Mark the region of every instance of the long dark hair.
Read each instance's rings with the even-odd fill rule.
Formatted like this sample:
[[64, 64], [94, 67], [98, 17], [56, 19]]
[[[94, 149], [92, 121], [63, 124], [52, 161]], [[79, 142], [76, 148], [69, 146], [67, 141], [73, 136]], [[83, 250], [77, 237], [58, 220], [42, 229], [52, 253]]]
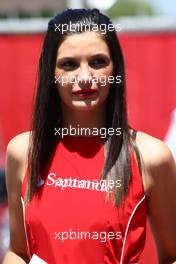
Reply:
[[[67, 9], [50, 20], [48, 24], [48, 29], [46, 33], [41, 54], [39, 61], [37, 94], [36, 97], [31, 125], [31, 142], [29, 150], [29, 178], [27, 191], [26, 202], [30, 201], [37, 190], [37, 183], [39, 179], [44, 177], [43, 171], [50, 159], [55, 145], [58, 139], [54, 134], [54, 128], [62, 127], [62, 118], [61, 113], [60, 98], [54, 82], [54, 76], [56, 60], [56, 56], [58, 48], [65, 38], [70, 34], [81, 33], [84, 27], [79, 27], [75, 30], [68, 30], [64, 33], [58, 30], [56, 26], [61, 25], [68, 25], [69, 29], [70, 22], [79, 25], [87, 25], [92, 26], [96, 24], [99, 28], [104, 23], [108, 29], [108, 25], [112, 25], [111, 20], [97, 9]], [[110, 30], [106, 30], [105, 34], [102, 35], [109, 48], [110, 54], [114, 65], [113, 72], [114, 79], [117, 75], [121, 76], [121, 83], [117, 85], [117, 83], [112, 83], [109, 92], [106, 103], [106, 127], [121, 128], [121, 135], [107, 136], [105, 144], [105, 162], [100, 179], [106, 179], [121, 180], [121, 187], [113, 188], [114, 198], [114, 204], [119, 205], [127, 193], [129, 188], [131, 176], [131, 171], [130, 152], [129, 145], [136, 151], [139, 166], [141, 170], [140, 159], [137, 147], [132, 139], [129, 131], [129, 127], [127, 119], [125, 81], [125, 73], [123, 56], [119, 42], [117, 38], [116, 29]]]

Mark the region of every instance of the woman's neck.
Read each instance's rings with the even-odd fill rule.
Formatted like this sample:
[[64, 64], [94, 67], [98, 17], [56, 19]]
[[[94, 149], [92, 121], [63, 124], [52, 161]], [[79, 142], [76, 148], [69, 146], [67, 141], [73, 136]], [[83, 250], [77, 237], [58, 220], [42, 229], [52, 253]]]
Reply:
[[77, 128], [77, 127], [81, 128], [88, 128], [93, 129], [91, 128], [96, 128], [100, 129], [102, 127], [106, 127], [106, 117], [105, 108], [94, 109], [89, 111], [75, 111], [67, 109], [64, 108], [63, 113], [62, 111], [63, 119], [63, 123], [62, 127], [67, 127], [71, 126]]

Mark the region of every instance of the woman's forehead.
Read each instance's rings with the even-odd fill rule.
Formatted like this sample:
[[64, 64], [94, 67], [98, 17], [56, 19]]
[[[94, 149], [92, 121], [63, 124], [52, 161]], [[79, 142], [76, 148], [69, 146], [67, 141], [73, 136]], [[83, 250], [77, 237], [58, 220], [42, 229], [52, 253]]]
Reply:
[[77, 55], [83, 54], [90, 53], [92, 54], [97, 52], [100, 53], [105, 53], [109, 54], [108, 47], [105, 41], [101, 35], [100, 33], [94, 32], [84, 32], [82, 33], [76, 33], [72, 35], [67, 36], [61, 44], [58, 49], [58, 56], [65, 56], [65, 55], [69, 56], [69, 54], [73, 56], [74, 53], [75, 57]]

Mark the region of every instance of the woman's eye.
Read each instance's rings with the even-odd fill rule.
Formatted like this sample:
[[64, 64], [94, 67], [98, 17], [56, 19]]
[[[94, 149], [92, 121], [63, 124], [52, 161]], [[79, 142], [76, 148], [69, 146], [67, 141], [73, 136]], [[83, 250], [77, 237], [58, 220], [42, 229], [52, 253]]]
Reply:
[[66, 62], [62, 62], [60, 66], [60, 67], [65, 69], [68, 70], [72, 70], [76, 68], [77, 67], [77, 63], [73, 61], [64, 61]]
[[100, 68], [105, 66], [106, 62], [103, 58], [99, 58], [92, 60], [90, 64], [91, 64], [92, 67], [96, 68]]

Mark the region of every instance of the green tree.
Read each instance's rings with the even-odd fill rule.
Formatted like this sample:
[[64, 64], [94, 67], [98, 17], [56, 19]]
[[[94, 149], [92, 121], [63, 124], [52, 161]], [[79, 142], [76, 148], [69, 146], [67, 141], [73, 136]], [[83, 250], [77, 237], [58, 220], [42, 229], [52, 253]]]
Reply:
[[121, 16], [130, 16], [147, 15], [154, 15], [155, 12], [154, 11], [152, 7], [147, 1], [143, 0], [117, 0], [111, 8], [107, 10], [107, 16], [108, 14], [111, 18], [115, 18]]

